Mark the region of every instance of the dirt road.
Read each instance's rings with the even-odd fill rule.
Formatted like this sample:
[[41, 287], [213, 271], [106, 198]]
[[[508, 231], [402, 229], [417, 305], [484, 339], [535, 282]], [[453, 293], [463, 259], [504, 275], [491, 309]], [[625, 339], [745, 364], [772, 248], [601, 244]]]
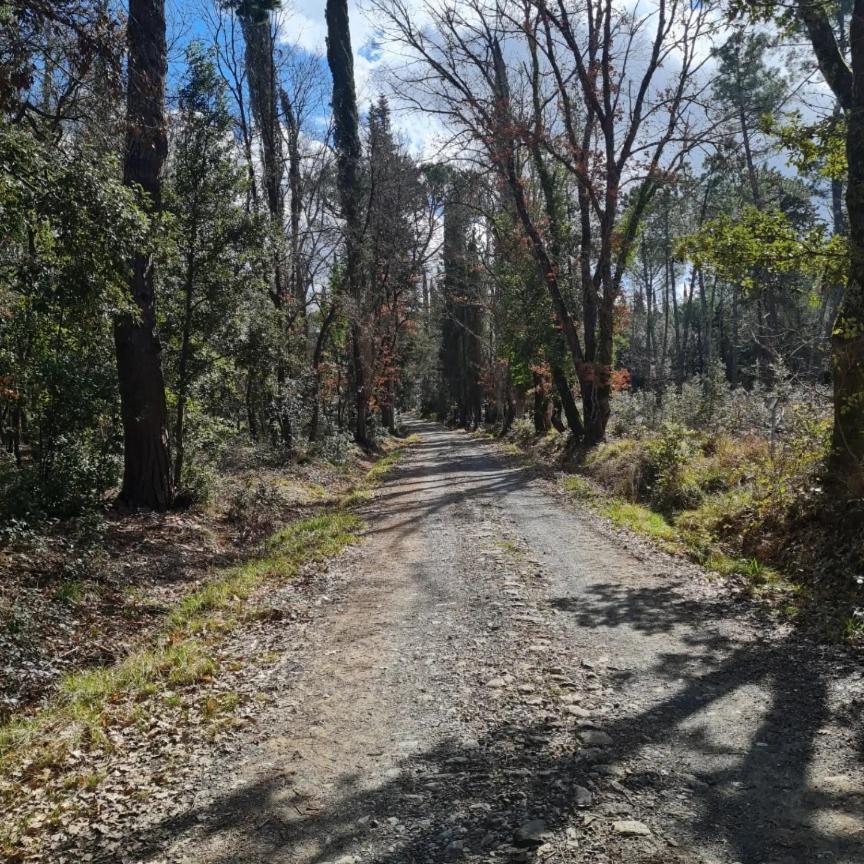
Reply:
[[421, 436], [366, 510], [366, 541], [333, 563], [321, 581], [318, 613], [299, 645], [293, 633], [266, 684], [271, 703], [261, 710], [252, 732], [194, 780], [194, 802], [179, 815], [152, 825], [146, 861], [408, 864], [445, 861], [680, 862], [763, 864], [864, 861], [864, 771], [862, 767], [862, 672], [847, 658], [756, 622], [751, 605], [729, 600], [727, 591], [694, 568], [641, 546], [559, 496], [553, 486], [482, 441], [429, 424], [414, 424]]

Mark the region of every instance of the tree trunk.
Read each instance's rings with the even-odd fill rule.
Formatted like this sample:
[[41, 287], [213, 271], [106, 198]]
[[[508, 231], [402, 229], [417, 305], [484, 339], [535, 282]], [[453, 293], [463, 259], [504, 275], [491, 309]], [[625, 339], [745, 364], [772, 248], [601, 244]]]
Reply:
[[181, 486], [185, 452], [184, 442], [186, 405], [188, 401], [189, 365], [191, 350], [191, 342], [193, 299], [195, 271], [194, 262], [191, 258], [187, 262], [184, 293], [184, 311], [178, 369], [178, 376], [175, 439], [174, 483], [175, 489]]
[[309, 442], [315, 442], [318, 438], [320, 411], [320, 368], [329, 330], [336, 317], [337, 309], [336, 301], [332, 301], [328, 309], [327, 314], [321, 322], [316, 340], [312, 358], [312, 415], [309, 428], [308, 437]]
[[344, 284], [350, 300], [347, 310], [350, 321], [352, 377], [355, 409], [354, 438], [361, 446], [369, 447], [367, 423], [369, 396], [365, 365], [365, 336], [362, 325], [361, 242], [359, 168], [361, 149], [347, 5], [347, 0], [327, 0], [325, 14], [328, 28], [327, 47], [328, 62], [333, 80], [332, 101], [334, 129], [334, 142], [337, 156], [338, 182], [342, 212], [346, 228], [346, 262]]
[[382, 426], [392, 435], [396, 435], [395, 409], [394, 405], [395, 399], [392, 389], [392, 385], [388, 385], [386, 389], [386, 398], [382, 403], [380, 409]]
[[556, 363], [551, 366], [552, 375], [570, 431], [574, 438], [580, 441], [584, 436], [584, 427], [574, 398], [565, 374], [561, 366]]
[[837, 42], [824, 6], [798, 0], [797, 9], [812, 44], [822, 73], [845, 112], [847, 121], [846, 144], [848, 179], [846, 194], [849, 236], [849, 269], [847, 286], [839, 307], [832, 334], [832, 370], [834, 390], [834, 425], [829, 466], [831, 477], [836, 486], [855, 496], [864, 495], [864, 0], [854, 0], [849, 35], [849, 64]]
[[598, 381], [598, 371], [602, 373], [602, 368], [594, 364], [590, 364], [590, 369], [586, 371], [583, 364], [580, 380], [580, 387], [582, 395], [583, 419], [585, 429], [584, 440], [585, 445], [590, 447], [602, 442], [605, 437], [606, 425], [611, 412], [611, 388], [608, 382], [604, 384]]
[[533, 419], [535, 431], [539, 436], [549, 431], [550, 425], [548, 413], [548, 395], [545, 389], [545, 382], [543, 377], [538, 371], [532, 371], [533, 387]]
[[[864, 68], [856, 68], [856, 77], [862, 80], [861, 84], [856, 83], [852, 106], [847, 115], [847, 153], [849, 172], [846, 198], [849, 226], [849, 276], [845, 292], [839, 307], [832, 334], [832, 364], [834, 395], [834, 424], [830, 465], [832, 476], [854, 496], [864, 496]], [[864, 65], [864, 2], [858, 0], [853, 21], [853, 55]], [[857, 34], [857, 47], [854, 39]]]
[[275, 49], [269, 16], [261, 20], [243, 14], [241, 22], [246, 48], [245, 64], [247, 71], [252, 113], [261, 138], [263, 184], [269, 213], [277, 236], [274, 265], [274, 303], [281, 308], [285, 293], [278, 242], [281, 238], [284, 210], [282, 187], [283, 166], [281, 133], [279, 127], [277, 104], [276, 73], [274, 54]]
[[[123, 315], [115, 322], [114, 331], [124, 439], [124, 475], [119, 499], [126, 507], [165, 510], [171, 505], [173, 494], [166, 418], [167, 412], [161, 362], [161, 347], [155, 332], [154, 278], [152, 257], [139, 252], [132, 261], [129, 288], [138, 315]], [[127, 126], [123, 183], [129, 186], [140, 186], [149, 197], [150, 210], [157, 213], [161, 205], [161, 170], [168, 150], [164, 112], [164, 91], [167, 61], [163, 0], [130, 0], [127, 31], [128, 59]]]
[[300, 257], [300, 233], [302, 209], [302, 197], [299, 142], [300, 136], [299, 121], [286, 92], [282, 89], [281, 98], [284, 118], [288, 134], [288, 175], [290, 195], [290, 251], [291, 257], [289, 279], [289, 292], [295, 305], [296, 313], [302, 321], [305, 331], [307, 327], [306, 314], [306, 287]]

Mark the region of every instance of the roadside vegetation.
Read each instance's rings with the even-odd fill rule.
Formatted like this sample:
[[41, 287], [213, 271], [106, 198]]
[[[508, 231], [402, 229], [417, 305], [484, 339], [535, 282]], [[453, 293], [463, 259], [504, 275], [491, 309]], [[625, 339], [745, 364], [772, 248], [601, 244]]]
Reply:
[[[788, 617], [850, 642], [864, 639], [864, 72], [861, 11], [848, 4], [590, 0], [368, 0], [360, 5], [373, 24], [363, 45], [348, 0], [307, 5], [314, 24], [282, 0], [11, 0], [0, 4], [0, 664], [0, 752], [4, 800], [67, 782], [72, 758], [81, 760], [80, 792], [100, 781], [87, 747], [106, 755], [127, 728], [171, 729], [229, 718], [251, 697], [218, 690], [227, 665], [249, 670], [250, 657], [228, 660], [221, 647], [283, 612], [260, 603], [266, 585], [294, 581], [309, 566], [353, 542], [359, 525], [351, 509], [366, 502], [404, 435], [398, 415], [409, 409], [464, 429], [485, 428], [543, 460], [575, 470], [565, 487], [613, 519], [742, 583]], [[15, 845], [46, 827], [14, 823]], [[320, 45], [292, 42], [299, 31], [320, 33]]]
[[[144, 748], [155, 717], [179, 736], [184, 728], [214, 736], [239, 721], [236, 712], [256, 696], [225, 688], [225, 678], [248, 674], [250, 663], [260, 672], [281, 656], [241, 655], [226, 650], [233, 633], [254, 631], [256, 623], [277, 622], [280, 628], [291, 628], [291, 612], [270, 603], [273, 592], [358, 541], [363, 522], [351, 508], [372, 499], [375, 488], [399, 459], [406, 440], [385, 444], [385, 454], [372, 464], [358, 459], [343, 467], [343, 490], [323, 495], [317, 486], [306, 486], [307, 498], [294, 519], [254, 544], [256, 551], [243, 562], [198, 573], [177, 591], [173, 602], [163, 607], [150, 628], [133, 642], [135, 647], [114, 662], [86, 666], [60, 675], [43, 691], [41, 700], [0, 720], [0, 801], [9, 815], [0, 834], [0, 851], [14, 861], [30, 835], [56, 826], [61, 829], [81, 813], [68, 807], [68, 796], [93, 790], [100, 784], [99, 766], [127, 751]], [[28, 810], [27, 803], [35, 792], [53, 801], [52, 817], [46, 818], [44, 809]], [[245, 504], [246, 525], [256, 525], [255, 504]], [[258, 495], [268, 479], [258, 478]], [[244, 494], [239, 486], [231, 503]], [[118, 635], [104, 632], [100, 640]], [[86, 594], [74, 602], [86, 603]]]
[[767, 603], [782, 619], [801, 623], [831, 639], [860, 644], [864, 639], [864, 552], [859, 537], [860, 514], [854, 502], [832, 503], [825, 486], [825, 460], [829, 445], [826, 402], [818, 393], [789, 389], [754, 393], [696, 379], [660, 401], [653, 394], [619, 393], [614, 397], [609, 440], [586, 452], [554, 430], [539, 437], [530, 421], [518, 420], [503, 439], [537, 463], [563, 470], [560, 485], [570, 496], [588, 505], [617, 525], [645, 536], [666, 552], [681, 554], [712, 571], [735, 581], [749, 594]]

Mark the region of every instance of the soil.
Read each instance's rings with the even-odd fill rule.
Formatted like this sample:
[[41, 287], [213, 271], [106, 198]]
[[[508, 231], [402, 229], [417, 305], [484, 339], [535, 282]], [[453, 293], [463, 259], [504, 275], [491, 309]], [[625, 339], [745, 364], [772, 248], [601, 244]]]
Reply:
[[276, 660], [256, 670], [253, 685], [260, 694], [248, 723], [216, 742], [198, 741], [186, 768], [162, 779], [159, 793], [112, 817], [111, 775], [95, 794], [112, 830], [84, 827], [49, 860], [305, 864], [528, 861], [633, 864], [749, 864], [860, 863], [864, 858], [864, 673], [856, 657], [760, 619], [753, 605], [730, 594], [724, 581], [645, 545], [560, 495], [553, 484], [486, 441], [417, 421], [410, 428], [420, 436], [363, 512], [365, 540], [298, 585], [275, 590], [266, 598], [272, 609], [292, 609], [291, 625], [279, 614], [232, 638], [237, 657], [271, 652]]

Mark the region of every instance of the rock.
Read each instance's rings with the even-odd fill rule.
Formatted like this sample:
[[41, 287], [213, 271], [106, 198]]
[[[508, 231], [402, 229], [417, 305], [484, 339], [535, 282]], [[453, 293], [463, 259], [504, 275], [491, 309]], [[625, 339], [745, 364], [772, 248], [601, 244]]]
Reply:
[[565, 712], [570, 715], [581, 718], [590, 718], [593, 713], [589, 710], [576, 705], [567, 705], [565, 708]]
[[540, 846], [544, 841], [544, 836], [547, 830], [546, 822], [541, 819], [536, 819], [523, 823], [514, 833], [514, 845], [521, 847]]
[[613, 743], [611, 737], [604, 731], [596, 729], [582, 729], [579, 734], [580, 741], [584, 746], [591, 747], [604, 747], [609, 746]]
[[625, 836], [651, 836], [651, 831], [644, 823], [634, 820], [621, 820], [613, 822], [613, 831], [618, 834]]
[[589, 747], [579, 751], [579, 756], [580, 759], [589, 763], [601, 763], [608, 759], [609, 755], [607, 751], [598, 747]]
[[625, 801], [611, 801], [603, 804], [598, 808], [598, 812], [602, 815], [609, 816], [628, 816], [633, 813], [633, 809], [632, 805]]
[[574, 803], [578, 807], [590, 807], [593, 803], [593, 792], [582, 786], [578, 785], [573, 788]]
[[518, 686], [518, 692], [521, 694], [531, 694], [535, 692], [535, 687], [530, 684], [523, 684]]
[[488, 681], [486, 685], [489, 688], [495, 689], [499, 689], [505, 687], [506, 683], [504, 679], [500, 677], [496, 677]]

